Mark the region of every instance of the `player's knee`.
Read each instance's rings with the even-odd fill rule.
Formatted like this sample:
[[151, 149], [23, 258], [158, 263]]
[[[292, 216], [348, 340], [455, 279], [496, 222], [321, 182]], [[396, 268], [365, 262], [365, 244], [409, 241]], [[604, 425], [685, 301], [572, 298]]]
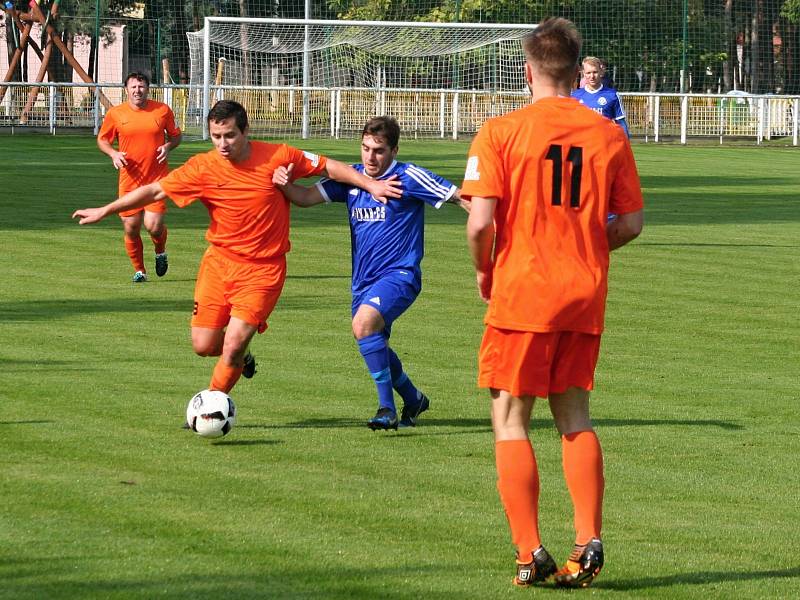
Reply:
[[354, 337], [359, 340], [382, 331], [382, 325], [380, 328], [373, 320], [361, 318], [357, 315], [352, 322], [352, 329]]
[[215, 346], [205, 343], [194, 343], [193, 346], [194, 352], [199, 356], [205, 357], [210, 356], [215, 356], [219, 354], [219, 352], [215, 351]]
[[205, 357], [210, 356], [219, 356], [222, 352], [222, 344], [221, 340], [205, 337], [192, 337], [192, 344], [194, 352], [199, 356]]

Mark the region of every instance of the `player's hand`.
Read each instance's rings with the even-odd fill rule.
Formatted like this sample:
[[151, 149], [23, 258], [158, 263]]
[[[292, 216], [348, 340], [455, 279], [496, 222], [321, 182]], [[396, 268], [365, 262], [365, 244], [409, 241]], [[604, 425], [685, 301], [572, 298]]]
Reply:
[[488, 304], [491, 296], [492, 278], [492, 271], [484, 272], [478, 271], [476, 274], [477, 284], [480, 296], [483, 301]]
[[112, 156], [112, 162], [115, 168], [119, 170], [119, 169], [127, 166], [126, 153], [124, 152], [115, 152]]
[[76, 210], [72, 215], [72, 219], [78, 218], [80, 225], [95, 223], [101, 220], [106, 216], [104, 210], [101, 208], [87, 208]]
[[392, 175], [391, 177], [380, 180], [373, 180], [370, 185], [371, 189], [368, 190], [374, 199], [384, 204], [388, 204], [389, 198], [402, 198], [402, 184], [398, 179], [396, 175]]
[[285, 186], [291, 182], [291, 177], [293, 170], [295, 164], [291, 163], [287, 166], [280, 165], [274, 172], [272, 180], [275, 185], [281, 186]]
[[158, 147], [156, 153], [157, 163], [163, 163], [167, 159], [169, 152], [169, 147], [168, 143]]

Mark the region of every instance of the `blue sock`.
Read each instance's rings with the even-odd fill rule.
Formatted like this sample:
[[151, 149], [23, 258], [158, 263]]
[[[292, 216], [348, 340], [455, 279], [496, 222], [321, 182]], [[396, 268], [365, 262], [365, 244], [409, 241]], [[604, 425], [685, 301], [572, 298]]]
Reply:
[[377, 387], [379, 408], [387, 408], [396, 413], [394, 401], [391, 373], [389, 363], [389, 354], [385, 339], [382, 333], [377, 333], [358, 340], [359, 350], [372, 377], [375, 381]]
[[400, 359], [392, 349], [388, 347], [389, 361], [393, 388], [400, 394], [404, 401], [404, 405], [416, 406], [419, 401], [420, 396], [417, 389], [404, 371]]

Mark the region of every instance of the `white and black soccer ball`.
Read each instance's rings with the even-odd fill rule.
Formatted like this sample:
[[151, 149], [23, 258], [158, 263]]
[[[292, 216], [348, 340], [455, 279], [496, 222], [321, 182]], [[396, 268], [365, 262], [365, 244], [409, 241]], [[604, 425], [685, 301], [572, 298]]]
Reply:
[[190, 429], [202, 437], [215, 438], [223, 436], [229, 433], [235, 423], [235, 417], [236, 409], [233, 400], [224, 392], [206, 389], [199, 392], [189, 401], [186, 412], [186, 421]]

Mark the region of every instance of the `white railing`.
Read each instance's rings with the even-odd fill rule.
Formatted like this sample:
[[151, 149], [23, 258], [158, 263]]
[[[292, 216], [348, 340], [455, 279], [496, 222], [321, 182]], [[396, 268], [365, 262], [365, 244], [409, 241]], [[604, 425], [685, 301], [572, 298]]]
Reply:
[[[346, 138], [358, 136], [365, 121], [376, 114], [390, 114], [398, 118], [405, 138], [460, 138], [474, 135], [485, 120], [526, 105], [530, 99], [527, 93], [493, 93], [485, 91], [353, 88], [211, 86], [209, 103], [224, 98], [240, 101], [248, 109], [252, 134], [262, 137], [300, 137], [304, 132], [303, 114], [311, 114], [307, 132], [314, 137]], [[747, 140], [760, 144], [769, 140], [780, 139], [797, 147], [800, 97], [703, 94], [655, 94], [623, 93], [622, 97], [633, 138], [638, 141], [651, 142], [710, 140], [720, 141]], [[122, 85], [55, 83], [8, 83], [0, 86], [0, 131], [17, 133], [32, 129], [46, 129], [52, 134], [82, 128], [97, 133], [106, 107], [124, 101], [124, 91]], [[201, 88], [173, 85], [151, 87], [151, 97], [171, 105], [180, 127], [190, 136], [202, 136], [205, 117]]]

